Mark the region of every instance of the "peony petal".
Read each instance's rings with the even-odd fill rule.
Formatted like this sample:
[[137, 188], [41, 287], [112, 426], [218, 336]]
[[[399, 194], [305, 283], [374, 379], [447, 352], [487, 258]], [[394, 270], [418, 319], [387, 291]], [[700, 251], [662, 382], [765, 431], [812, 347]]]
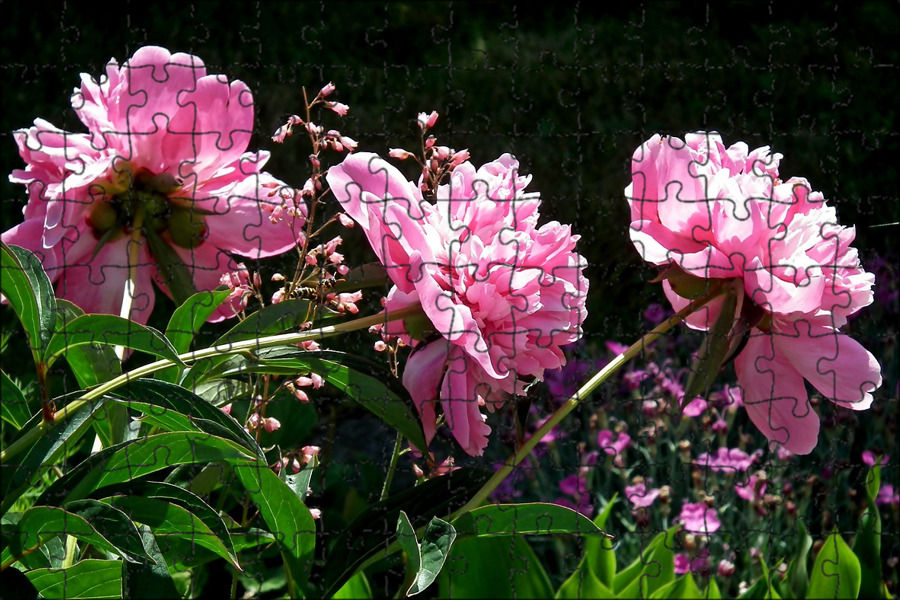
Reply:
[[881, 367], [875, 357], [855, 340], [830, 328], [805, 324], [798, 322], [794, 331], [787, 335], [774, 336], [776, 349], [782, 354], [789, 357], [794, 368], [827, 398], [847, 408], [862, 410], [869, 408], [874, 400], [871, 392], [882, 385]]
[[410, 355], [403, 372], [402, 381], [404, 386], [409, 392], [421, 418], [425, 435], [426, 442], [430, 443], [436, 431], [436, 412], [435, 407], [438, 400], [440, 387], [445, 375], [446, 364], [451, 346], [444, 340], [435, 340], [425, 345], [417, 347], [414, 352]]
[[808, 454], [816, 447], [819, 428], [819, 418], [810, 405], [802, 375], [791, 364], [790, 359], [779, 352], [772, 336], [755, 329], [744, 349], [735, 360], [735, 368], [739, 384], [743, 393], [743, 403], [752, 421], [771, 442], [777, 442], [795, 454]]
[[478, 398], [490, 395], [491, 389], [480, 389], [476, 379], [472, 377], [472, 368], [471, 359], [460, 348], [455, 348], [450, 351], [447, 369], [441, 389], [441, 403], [448, 425], [459, 444], [471, 456], [480, 456], [486, 446], [491, 429], [485, 422], [485, 418], [479, 407]]

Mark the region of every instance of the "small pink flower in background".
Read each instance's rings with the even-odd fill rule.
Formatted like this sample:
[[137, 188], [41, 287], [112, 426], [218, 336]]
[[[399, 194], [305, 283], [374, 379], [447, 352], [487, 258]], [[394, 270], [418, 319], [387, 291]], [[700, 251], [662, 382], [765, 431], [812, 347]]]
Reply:
[[887, 464], [889, 460], [889, 456], [880, 454], [878, 455], [869, 450], [865, 450], [862, 454], [862, 460], [865, 465], [872, 467], [878, 464], [883, 466]]
[[735, 491], [738, 496], [749, 502], [756, 502], [763, 498], [767, 485], [766, 479], [760, 477], [755, 474], [751, 474], [748, 478], [746, 482], [735, 484]]
[[577, 511], [589, 518], [592, 517], [593, 511], [590, 494], [587, 488], [587, 482], [585, 477], [580, 474], [571, 474], [558, 483], [559, 489], [566, 496], [557, 498], [554, 503]]
[[[560, 347], [580, 339], [588, 284], [583, 275], [586, 261], [573, 250], [578, 237], [571, 234], [570, 227], [553, 222], [538, 227], [539, 195], [523, 192], [531, 178], [519, 175], [517, 160], [507, 154], [477, 169], [466, 161], [453, 169], [448, 184], [437, 187], [435, 204], [424, 199], [419, 185], [407, 180], [395, 167], [372, 153], [356, 153], [328, 171], [327, 182], [347, 213], [358, 222], [394, 284], [385, 301], [386, 310], [392, 311], [420, 303], [424, 314], [421, 318], [389, 323], [383, 334], [397, 337], [414, 348], [403, 373], [403, 384], [409, 391], [421, 415], [427, 442], [435, 436], [438, 401], [457, 443], [470, 455], [482, 455], [491, 430], [480, 407], [493, 411], [510, 394], [522, 394], [529, 378], [542, 379], [545, 369], [558, 369], [567, 363]], [[428, 127], [432, 117], [422, 114], [419, 123]]]
[[635, 509], [640, 508], [645, 508], [650, 507], [659, 496], [661, 491], [657, 488], [647, 489], [646, 482], [639, 482], [633, 485], [625, 487], [625, 492], [627, 499], [631, 502]]
[[756, 462], [757, 456], [748, 454], [737, 448], [730, 448], [719, 447], [714, 454], [704, 453], [694, 460], [693, 464], [711, 469], [717, 471], [733, 472], [738, 471], [746, 471]]
[[[74, 111], [90, 133], [68, 133], [39, 118], [31, 128], [13, 132], [26, 168], [14, 170], [9, 181], [27, 186], [29, 197], [22, 223], [1, 234], [3, 242], [23, 246], [38, 255], [59, 296], [71, 300], [87, 312], [120, 314], [130, 264], [135, 270], [131, 318], [146, 324], [155, 302], [152, 281], [169, 296], [181, 297], [217, 286], [222, 275], [239, 269], [229, 253], [257, 259], [280, 254], [302, 242], [306, 206], [294, 206], [293, 192], [263, 169], [269, 152], [246, 153], [253, 127], [253, 99], [250, 90], [240, 81], [229, 82], [223, 75], [208, 75], [201, 58], [150, 46], [138, 49], [132, 58], [120, 65], [112, 59], [100, 81], [85, 74], [71, 98]], [[211, 322], [234, 316], [233, 306], [228, 302], [210, 316]], [[295, 216], [269, 219], [287, 203]], [[173, 270], [188, 274], [187, 281], [172, 275]], [[136, 253], [129, 256], [129, 245], [137, 242]]]
[[708, 506], [704, 503], [684, 503], [680, 514], [676, 521], [683, 523], [686, 531], [708, 535], [717, 531], [721, 526], [716, 509]]
[[885, 506], [890, 505], [896, 507], [900, 504], [900, 493], [896, 492], [893, 485], [885, 483], [880, 488], [875, 500], [876, 504], [880, 506]]
[[700, 573], [707, 573], [710, 571], [709, 552], [707, 548], [703, 548], [698, 555], [692, 557], [685, 553], [678, 553], [674, 555], [674, 569], [676, 574], [683, 575], [689, 572]]
[[631, 438], [627, 433], [623, 432], [616, 434], [609, 430], [600, 430], [597, 436], [597, 444], [604, 453], [613, 456], [622, 455], [631, 444]]
[[708, 407], [708, 404], [705, 398], [701, 396], [697, 396], [683, 407], [681, 412], [685, 416], [693, 418], [701, 415], [705, 413]]
[[[699, 132], [687, 135], [685, 140], [655, 135], [635, 151], [632, 161], [632, 183], [624, 190], [631, 209], [631, 239], [643, 259], [660, 267], [678, 270], [703, 279], [739, 278], [746, 296], [738, 299], [745, 319], [753, 315], [747, 344], [734, 361], [743, 396], [743, 403], [753, 423], [771, 440], [798, 454], [808, 454], [816, 445], [820, 420], [809, 404], [804, 379], [837, 404], [856, 410], [867, 409], [873, 401], [872, 392], [882, 384], [881, 368], [873, 355], [851, 338], [838, 332], [850, 316], [872, 302], [874, 276], [865, 271], [852, 244], [856, 230], [838, 225], [835, 211], [802, 177], [781, 181], [778, 171], [781, 154], [770, 155], [768, 146], [751, 151], [742, 141], [726, 149], [719, 134]], [[715, 320], [723, 302], [720, 297], [686, 319], [689, 326], [706, 331]], [[663, 280], [663, 288], [675, 311], [687, 307], [689, 299], [678, 295], [668, 279]]]

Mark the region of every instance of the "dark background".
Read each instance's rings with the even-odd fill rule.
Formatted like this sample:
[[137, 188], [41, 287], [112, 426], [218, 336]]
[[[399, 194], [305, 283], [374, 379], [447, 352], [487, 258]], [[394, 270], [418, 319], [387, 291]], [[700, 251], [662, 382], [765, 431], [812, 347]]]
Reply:
[[[0, 152], [4, 172], [23, 166], [10, 133], [40, 116], [69, 131], [84, 131], [68, 102], [82, 72], [99, 77], [111, 56], [122, 62], [142, 45], [153, 44], [201, 56], [210, 71], [245, 81], [255, 94], [257, 135], [250, 147], [274, 150], [268, 170], [295, 186], [305, 181], [308, 145], [296, 137], [279, 147], [268, 139], [287, 114], [301, 111], [301, 85], [313, 92], [330, 80], [339, 87], [336, 98], [352, 107], [345, 121], [324, 119], [359, 141], [361, 149], [385, 154], [389, 147], [417, 148], [416, 112], [436, 110], [442, 115], [436, 133], [443, 144], [471, 150], [474, 164], [484, 163], [507, 151], [515, 154], [543, 197], [544, 218], [570, 222], [583, 237], [579, 248], [591, 264], [588, 335], [625, 340], [637, 332], [645, 299], [660, 299], [657, 288], [643, 283], [652, 276], [628, 241], [628, 215], [622, 191], [629, 181], [631, 153], [655, 132], [680, 136], [691, 130], [718, 130], [728, 145], [743, 140], [752, 148], [766, 144], [784, 155], [781, 176], [804, 176], [837, 208], [841, 223], [857, 225], [858, 245], [864, 260], [893, 251], [898, 226], [873, 227], [898, 221], [898, 138], [896, 127], [899, 29], [897, 3], [877, 2], [824, 4], [800, 10], [784, 4], [734, 3], [722, 8], [713, 4], [627, 3], [616, 9], [587, 8], [585, 3], [555, 3], [539, 8], [503, 3], [400, 2], [274, 3], [55, 3], [4, 3], [2, 25]], [[2, 229], [20, 221], [25, 189], [4, 180], [2, 184]]]

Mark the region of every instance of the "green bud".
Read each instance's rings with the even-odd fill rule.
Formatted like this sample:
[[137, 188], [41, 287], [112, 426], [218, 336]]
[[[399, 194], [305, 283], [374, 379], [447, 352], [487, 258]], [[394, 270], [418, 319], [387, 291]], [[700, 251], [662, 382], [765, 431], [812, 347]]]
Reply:
[[168, 228], [167, 237], [177, 246], [188, 249], [199, 247], [206, 239], [208, 230], [203, 216], [194, 211], [173, 207], [167, 219]]
[[118, 219], [118, 212], [111, 202], [104, 200], [100, 200], [93, 203], [87, 218], [87, 222], [94, 231], [95, 235], [99, 237], [103, 234], [116, 226]]

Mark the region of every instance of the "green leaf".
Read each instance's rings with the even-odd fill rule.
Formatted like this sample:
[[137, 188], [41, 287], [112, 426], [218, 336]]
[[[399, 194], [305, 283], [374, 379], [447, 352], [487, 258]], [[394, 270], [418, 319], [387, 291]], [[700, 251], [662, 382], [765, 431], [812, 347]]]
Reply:
[[25, 330], [33, 354], [35, 365], [39, 363], [54, 329], [57, 311], [54, 291], [39, 259], [28, 250], [0, 242], [0, 270], [3, 274], [0, 278], [0, 290], [17, 315]]
[[517, 535], [500, 537], [460, 537], [452, 547], [448, 561], [438, 577], [439, 587], [438, 598], [548, 598], [554, 595], [548, 577], [540, 561], [523, 537]]
[[666, 598], [679, 599], [694, 599], [703, 597], [691, 573], [689, 572], [684, 575], [656, 590], [650, 597], [654, 599]]
[[579, 566], [560, 587], [555, 594], [554, 598], [562, 600], [575, 599], [602, 598], [612, 598], [615, 594], [606, 586], [589, 570]]
[[[199, 329], [231, 293], [229, 289], [218, 288], [214, 290], [198, 292], [190, 297], [174, 311], [168, 323], [165, 334], [177, 353], [184, 353], [190, 350], [191, 343], [196, 333]], [[176, 366], [156, 373], [155, 378], [173, 383], [177, 381], [180, 370]]]
[[253, 461], [255, 456], [235, 442], [202, 432], [178, 432], [174, 433], [163, 433], [133, 440], [107, 448], [89, 457], [50, 486], [40, 497], [38, 503], [55, 505], [87, 497], [97, 490], [124, 482], [180, 464], [202, 464], [223, 460], [233, 464], [246, 464]]
[[[113, 347], [107, 344], [94, 343], [72, 346], [64, 355], [80, 387], [86, 389], [108, 381], [122, 374], [121, 360], [117, 356]], [[54, 333], [61, 333], [65, 331], [68, 324], [85, 314], [83, 310], [74, 304], [64, 299], [58, 299], [57, 304], [59, 311], [59, 316]]]
[[614, 579], [614, 590], [617, 596], [626, 598], [635, 597], [646, 598], [665, 585], [674, 580], [674, 552], [671, 547], [680, 525], [676, 525], [665, 532], [658, 534], [636, 560], [623, 571], [617, 574]]
[[794, 598], [805, 598], [809, 581], [807, 566], [809, 552], [813, 544], [813, 540], [809, 535], [802, 520], [798, 518], [797, 525], [800, 536], [800, 546], [795, 556], [790, 563], [786, 577], [789, 585], [789, 589]]
[[497, 504], [484, 506], [473, 510], [459, 517], [453, 523], [460, 536], [489, 536], [523, 534], [547, 535], [552, 534], [599, 534], [603, 533], [592, 521], [577, 511], [559, 505], [547, 503], [522, 503], [520, 504]]
[[[612, 588], [616, 571], [616, 565], [615, 546], [613, 540], [605, 535], [590, 535], [585, 537], [585, 545], [584, 554], [579, 568], [589, 570], [606, 588]], [[610, 500], [594, 520], [596, 527], [602, 531], [605, 527], [609, 516], [617, 500], [617, 493]]]
[[719, 373], [728, 354], [732, 339], [730, 335], [736, 318], [737, 296], [733, 291], [729, 290], [724, 296], [720, 313], [704, 339], [692, 365], [684, 393], [684, 401], [689, 402], [698, 395], [706, 395], [710, 387]]
[[166, 382], [150, 379], [138, 379], [116, 390], [110, 398], [143, 414], [143, 420], [168, 431], [202, 431], [232, 440], [258, 456], [261, 460], [265, 460], [263, 451], [252, 436], [233, 418], [220, 409], [210, 405], [183, 387]]
[[26, 576], [44, 598], [71, 598], [94, 599], [123, 598], [122, 581], [123, 562], [115, 560], [102, 560], [88, 559], [83, 560], [68, 568], [62, 569], [38, 569], [27, 572]]
[[852, 550], [859, 560], [861, 581], [859, 598], [881, 598], [883, 578], [881, 556], [881, 543], [882, 533], [880, 515], [876, 505], [872, 502], [860, 519], [859, 530], [854, 541]]
[[318, 457], [314, 455], [308, 463], [296, 474], [288, 474], [288, 467], [283, 467], [278, 474], [279, 478], [302, 500], [305, 498], [310, 486], [312, 475], [318, 465]]
[[383, 532], [394, 530], [401, 510], [408, 515], [414, 527], [424, 526], [433, 516], [448, 514], [461, 507], [479, 490], [489, 477], [483, 470], [463, 468], [388, 497], [369, 507], [357, 516], [348, 526], [333, 534], [335, 540], [327, 557], [321, 578], [321, 597], [330, 597], [356, 572], [357, 568], [374, 555], [385, 550], [389, 543], [389, 538]]
[[[0, 514], [5, 513], [20, 496], [39, 478], [41, 471], [55, 463], [63, 453], [72, 449], [86, 431], [90, 431], [96, 412], [102, 414], [106, 403], [106, 399], [100, 399], [89, 406], [57, 420], [54, 426], [45, 432], [37, 441], [21, 454], [17, 456], [17, 464], [15, 469], [10, 469], [11, 473], [5, 473], [0, 479], [0, 495], [3, 499], [0, 505]], [[41, 415], [39, 414], [32, 418], [20, 434], [34, 427], [46, 427], [41, 422]], [[48, 504], [60, 504], [52, 502]]]
[[106, 537], [115, 547], [120, 549], [119, 554], [125, 553], [136, 559], [129, 562], [135, 562], [152, 558], [146, 552], [139, 533], [129, 515], [110, 505], [93, 499], [84, 499], [66, 503], [63, 508], [83, 518]]
[[48, 343], [44, 355], [45, 360], [49, 367], [60, 355], [75, 347], [86, 344], [98, 344], [110, 346], [122, 346], [154, 355], [174, 362], [179, 365], [184, 366], [177, 353], [167, 339], [158, 331], [150, 327], [114, 315], [94, 314], [86, 314], [67, 323], [54, 334]]
[[439, 574], [446, 560], [457, 534], [452, 525], [436, 517], [430, 521], [421, 542], [417, 541], [415, 532], [405, 512], [400, 511], [397, 526], [397, 539], [408, 558], [407, 569], [407, 580], [410, 584], [405, 592], [405, 596], [417, 595], [429, 587]]
[[776, 588], [774, 579], [770, 577], [770, 572], [763, 557], [759, 557], [762, 572], [762, 576], [745, 591], [739, 598], [742, 599], [755, 599], [780, 600], [781, 596]]
[[217, 340], [214, 347], [226, 349], [236, 342], [254, 339], [269, 335], [274, 335], [296, 331], [305, 320], [309, 306], [309, 301], [290, 299], [264, 308], [239, 323]]
[[[68, 535], [104, 550], [117, 554], [130, 561], [135, 561], [137, 555], [118, 547], [106, 536], [97, 530], [91, 522], [79, 515], [59, 507], [43, 506], [35, 506], [25, 512], [19, 522], [14, 525], [3, 524], [2, 528], [5, 547], [0, 555], [0, 563], [5, 565], [19, 559], [23, 554], [34, 551], [51, 538], [63, 535]], [[120, 543], [125, 536], [119, 536]]]
[[709, 584], [705, 598], [708, 600], [720, 600], [722, 597], [722, 595], [715, 578], [716, 577], [710, 576], [709, 580]]
[[810, 581], [807, 597], [812, 598], [857, 598], [861, 587], [861, 572], [860, 561], [838, 533], [835, 532], [828, 537], [815, 560]]
[[5, 372], [0, 372], [0, 393], [2, 393], [2, 402], [0, 402], [0, 418], [9, 423], [18, 430], [22, 429], [32, 416], [31, 412], [28, 407], [28, 403], [23, 393]]
[[348, 580], [331, 598], [337, 600], [371, 599], [373, 597], [371, 588], [364, 572], [360, 571]]
[[112, 506], [128, 513], [133, 520], [149, 526], [158, 540], [172, 537], [186, 539], [213, 552], [227, 561], [238, 570], [242, 570], [235, 555], [215, 533], [199, 518], [191, 512], [180, 506], [160, 499], [135, 496], [117, 496], [108, 499]]
[[316, 538], [316, 528], [314, 519], [307, 508], [294, 491], [285, 484], [266, 464], [253, 465], [235, 465], [235, 472], [258, 509], [260, 514], [271, 532], [276, 535], [288, 578], [288, 589], [293, 598], [306, 586], [312, 564]]
[[123, 566], [123, 597], [133, 599], [181, 598], [176, 588], [165, 560], [150, 529], [145, 525], [140, 525], [140, 532], [141, 540], [146, 552], [153, 560], [136, 564], [128, 563]]

